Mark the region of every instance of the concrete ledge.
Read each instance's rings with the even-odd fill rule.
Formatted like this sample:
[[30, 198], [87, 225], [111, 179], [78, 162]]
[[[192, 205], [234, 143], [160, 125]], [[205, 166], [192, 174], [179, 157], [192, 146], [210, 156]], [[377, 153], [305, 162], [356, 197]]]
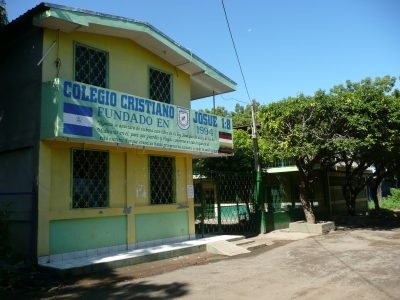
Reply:
[[340, 215], [334, 216], [334, 220], [335, 224], [347, 225], [360, 226], [372, 226], [377, 225], [390, 224], [397, 221], [399, 213], [392, 210], [387, 210], [383, 209], [379, 211], [373, 211], [375, 210], [370, 211], [365, 215], [347, 216], [349, 215]]
[[298, 232], [316, 234], [325, 234], [331, 231], [335, 230], [335, 223], [331, 221], [324, 222], [320, 222], [315, 224], [309, 224], [304, 221], [297, 221], [299, 222], [295, 222], [289, 223], [289, 230], [292, 232]]
[[345, 215], [342, 216], [338, 215], [340, 216], [335, 216], [333, 217], [334, 221], [336, 224], [349, 225], [366, 225], [369, 217], [367, 215], [363, 215], [349, 216]]
[[99, 272], [111, 269], [124, 267], [143, 263], [156, 261], [190, 254], [206, 251], [206, 245], [197, 246], [179, 249], [158, 253], [150, 254], [142, 256], [123, 259], [114, 261], [106, 262], [102, 262], [90, 265], [63, 270], [57, 269], [53, 269], [52, 271], [63, 277], [72, 275], [73, 276], [88, 274]]
[[173, 243], [177, 243], [196, 239], [196, 235], [192, 234], [193, 235], [186, 235], [175, 237], [148, 241], [129, 244], [116, 245], [107, 247], [89, 249], [72, 252], [49, 255], [38, 257], [38, 264], [43, 264], [48, 262], [67, 261], [73, 258], [78, 258], [89, 257], [109, 253], [112, 255], [112, 253], [129, 250], [144, 249], [163, 245], [167, 245]]
[[229, 241], [235, 239], [244, 238], [244, 236], [233, 236], [224, 235], [220, 236], [211, 236], [199, 239], [151, 247], [140, 249], [120, 251], [116, 251], [111, 253], [104, 253], [91, 256], [86, 256], [78, 257], [70, 256], [70, 259], [60, 260], [51, 262], [45, 256], [40, 259], [42, 263], [37, 264], [39, 267], [43, 267], [52, 272], [61, 276], [89, 274], [106, 270], [165, 259], [206, 251], [207, 249], [207, 244], [220, 241]]
[[398, 217], [396, 216], [398, 215], [394, 216], [395, 214], [396, 213], [392, 210], [388, 210], [382, 209], [378, 211], [372, 210], [368, 212], [368, 216], [371, 218], [379, 218], [390, 219], [394, 217]]

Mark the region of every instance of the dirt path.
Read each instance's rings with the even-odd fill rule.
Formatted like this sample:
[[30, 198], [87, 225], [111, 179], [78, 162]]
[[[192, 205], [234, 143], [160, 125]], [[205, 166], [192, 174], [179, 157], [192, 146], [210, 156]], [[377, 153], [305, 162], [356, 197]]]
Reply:
[[18, 294], [13, 297], [9, 294], [9, 299], [185, 299], [298, 299], [400, 299], [400, 229], [389, 230], [358, 230], [338, 231], [322, 236], [316, 236], [296, 241], [287, 241], [281, 240], [268, 247], [258, 249], [248, 254], [228, 258], [208, 253], [204, 253], [135, 266], [127, 267], [89, 276], [71, 278], [53, 283], [53, 287], [46, 291]]

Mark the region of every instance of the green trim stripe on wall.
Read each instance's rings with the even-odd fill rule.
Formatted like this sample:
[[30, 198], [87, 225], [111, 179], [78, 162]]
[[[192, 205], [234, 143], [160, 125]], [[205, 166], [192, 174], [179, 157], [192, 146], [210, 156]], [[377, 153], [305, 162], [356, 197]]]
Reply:
[[175, 237], [189, 235], [189, 220], [188, 211], [184, 211], [170, 212], [163, 213], [145, 214], [137, 214], [135, 218], [136, 242], [141, 242], [154, 240]]
[[126, 216], [116, 216], [112, 217], [105, 217], [82, 219], [62, 220], [50, 221], [50, 245], [49, 254], [51, 255], [78, 251], [127, 244], [127, 220]]

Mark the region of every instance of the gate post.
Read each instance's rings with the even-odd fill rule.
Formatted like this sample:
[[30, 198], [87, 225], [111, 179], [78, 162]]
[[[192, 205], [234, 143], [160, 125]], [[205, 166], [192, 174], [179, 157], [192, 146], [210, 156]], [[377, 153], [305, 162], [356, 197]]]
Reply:
[[257, 225], [256, 230], [260, 233], [266, 233], [265, 214], [264, 201], [262, 183], [262, 175], [260, 171], [256, 172], [256, 182], [254, 194], [254, 198], [256, 205], [255, 204], [256, 214], [256, 224], [261, 226], [259, 228]]
[[258, 196], [257, 194], [257, 199], [259, 210], [261, 210], [261, 214], [260, 219], [261, 224], [259, 223], [256, 224], [260, 224], [260, 233], [266, 233], [267, 231], [266, 225], [265, 222], [265, 212], [264, 197], [263, 192], [264, 190], [262, 184], [262, 176], [261, 172], [257, 172], [257, 177], [256, 181], [257, 189]]
[[252, 135], [254, 151], [254, 157], [256, 177], [256, 184], [254, 194], [254, 201], [256, 204], [256, 217], [257, 231], [262, 233], [266, 233], [265, 214], [265, 210], [262, 196], [261, 181], [262, 183], [261, 173], [261, 169], [259, 161], [259, 153], [257, 135], [257, 126], [255, 116], [254, 107], [255, 103], [254, 98], [251, 102], [252, 118]]
[[222, 227], [221, 222], [222, 224], [221, 215], [221, 200], [220, 183], [220, 176], [217, 175], [216, 178], [216, 194], [217, 204], [218, 222], [218, 233], [221, 234], [222, 234]]
[[204, 224], [206, 208], [205, 200], [204, 195], [203, 186], [202, 173], [200, 173], [200, 192], [201, 210], [201, 226], [202, 236], [204, 239]]

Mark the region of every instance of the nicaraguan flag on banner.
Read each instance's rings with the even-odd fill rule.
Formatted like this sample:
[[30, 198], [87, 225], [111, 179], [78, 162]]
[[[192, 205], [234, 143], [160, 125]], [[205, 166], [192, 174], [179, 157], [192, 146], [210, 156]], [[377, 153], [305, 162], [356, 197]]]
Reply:
[[219, 132], [219, 140], [220, 146], [231, 147], [233, 146], [232, 139], [232, 134], [227, 132]]
[[90, 107], [72, 104], [64, 102], [63, 115], [63, 122], [64, 127], [63, 132], [66, 134], [76, 135], [83, 136], [92, 137], [93, 135], [92, 127], [93, 123], [92, 117], [93, 113], [93, 109]]

